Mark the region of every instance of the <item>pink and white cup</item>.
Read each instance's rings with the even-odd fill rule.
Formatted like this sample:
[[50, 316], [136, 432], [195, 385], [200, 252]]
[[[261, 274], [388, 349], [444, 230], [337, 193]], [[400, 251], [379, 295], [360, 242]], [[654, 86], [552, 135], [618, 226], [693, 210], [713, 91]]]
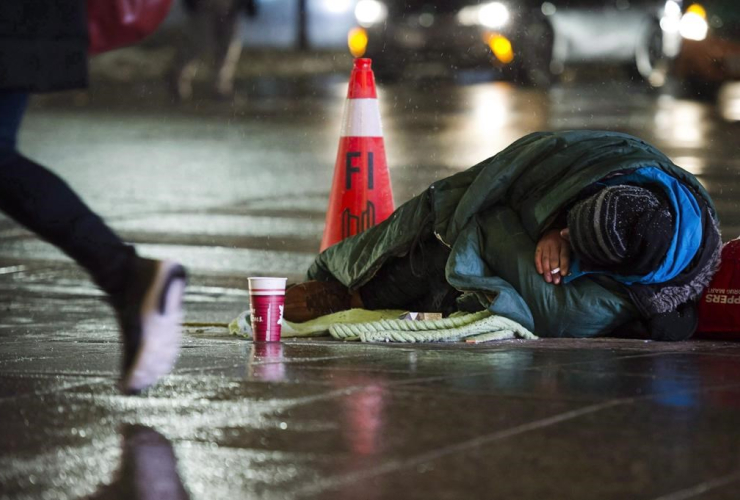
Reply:
[[260, 341], [279, 342], [281, 338], [281, 331], [287, 278], [267, 277], [248, 277], [249, 284], [251, 324], [253, 332], [253, 341]]

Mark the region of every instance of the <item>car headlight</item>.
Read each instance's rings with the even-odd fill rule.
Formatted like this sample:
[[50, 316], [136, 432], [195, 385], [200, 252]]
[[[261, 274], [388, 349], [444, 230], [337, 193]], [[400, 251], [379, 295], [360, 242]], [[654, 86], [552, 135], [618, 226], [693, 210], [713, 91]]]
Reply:
[[707, 16], [705, 8], [699, 4], [693, 4], [688, 7], [686, 12], [681, 19], [679, 27], [679, 31], [682, 37], [691, 40], [701, 41], [706, 38], [708, 30]]
[[361, 26], [368, 27], [382, 22], [386, 20], [388, 13], [387, 6], [383, 3], [377, 0], [360, 0], [355, 7], [355, 16], [358, 22]]
[[667, 0], [664, 8], [663, 15], [661, 18], [660, 23], [661, 28], [667, 33], [678, 33], [680, 30], [680, 25], [682, 14], [680, 5], [674, 0]]
[[487, 28], [495, 29], [499, 29], [503, 27], [508, 23], [510, 16], [509, 9], [502, 2], [492, 2], [480, 5], [470, 6], [461, 9], [457, 16], [458, 22], [464, 25], [481, 25]]
[[368, 43], [368, 38], [366, 30], [360, 27], [355, 27], [348, 32], [348, 46], [351, 54], [355, 57], [361, 57], [365, 54]]

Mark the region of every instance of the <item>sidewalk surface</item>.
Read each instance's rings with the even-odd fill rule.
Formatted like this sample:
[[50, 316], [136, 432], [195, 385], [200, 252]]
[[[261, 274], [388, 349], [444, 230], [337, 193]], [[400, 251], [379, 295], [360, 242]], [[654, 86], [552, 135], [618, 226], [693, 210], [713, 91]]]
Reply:
[[[147, 468], [155, 466], [157, 482], [186, 488], [192, 498], [319, 498], [324, 499], [541, 498], [671, 498], [738, 498], [737, 446], [740, 439], [740, 346], [706, 342], [670, 344], [613, 340], [571, 341], [560, 340], [508, 341], [485, 345], [372, 345], [319, 340], [256, 344], [224, 337], [217, 328], [189, 327], [177, 371], [144, 397], [122, 397], [115, 388], [120, 349], [112, 324], [99, 300], [78, 289], [73, 301], [62, 291], [20, 298], [14, 310], [4, 312], [0, 361], [0, 410], [4, 419], [0, 435], [0, 498], [174, 498], [178, 496], [127, 496], [133, 491], [153, 492]], [[0, 287], [6, 293], [14, 278], [10, 272], [1, 276]], [[27, 269], [41, 281], [50, 269]], [[64, 312], [62, 317], [42, 313], [51, 309]], [[72, 278], [63, 284], [68, 290], [78, 285]], [[209, 309], [205, 302], [194, 309]]]

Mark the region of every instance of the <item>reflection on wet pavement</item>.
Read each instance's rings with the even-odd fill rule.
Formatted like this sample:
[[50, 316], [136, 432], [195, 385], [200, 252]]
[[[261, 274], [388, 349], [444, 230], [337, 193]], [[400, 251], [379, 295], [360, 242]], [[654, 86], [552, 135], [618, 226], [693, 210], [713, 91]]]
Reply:
[[278, 382], [284, 381], [286, 368], [283, 356], [283, 344], [278, 342], [252, 342], [249, 348], [250, 354], [248, 365], [248, 379], [257, 381]]
[[718, 108], [723, 118], [728, 121], [732, 121], [736, 122], [740, 121], [740, 82], [733, 82], [725, 85], [720, 91], [718, 98]]
[[[176, 372], [142, 398], [123, 397], [115, 390], [120, 351], [115, 324], [99, 292], [66, 257], [4, 218], [0, 222], [0, 498], [254, 498], [387, 499], [472, 498], [676, 499], [699, 497], [735, 499], [740, 481], [736, 457], [740, 439], [740, 345], [709, 342], [666, 344], [621, 340], [565, 340], [509, 341], [479, 345], [373, 345], [315, 340], [257, 344], [229, 337], [225, 329], [188, 327]], [[275, 273], [300, 280], [318, 248], [336, 152], [346, 81], [334, 77], [326, 79], [249, 81], [249, 100], [232, 103], [197, 102], [177, 108], [161, 98], [165, 89], [154, 87], [126, 103], [117, 96], [127, 89], [96, 90], [80, 105], [55, 96], [37, 103], [27, 118], [21, 142], [26, 153], [59, 171], [113, 226], [149, 256], [178, 256], [192, 269], [186, 321], [225, 324], [246, 308], [246, 275]], [[621, 82], [563, 84], [546, 92], [491, 81], [461, 86], [433, 81], [380, 88], [380, 104], [396, 201], [403, 202], [433, 182], [491, 156], [522, 135], [535, 130], [589, 127], [625, 131], [645, 138], [700, 178], [716, 201], [726, 240], [740, 234], [737, 194], [740, 170], [732, 88], [722, 96], [719, 107]]]
[[166, 438], [151, 428], [139, 425], [126, 425], [122, 431], [123, 451], [120, 465], [113, 483], [101, 489], [88, 498], [92, 500], [128, 499], [133, 500], [187, 500], [189, 497], [182, 484], [177, 469], [177, 462], [172, 446]]

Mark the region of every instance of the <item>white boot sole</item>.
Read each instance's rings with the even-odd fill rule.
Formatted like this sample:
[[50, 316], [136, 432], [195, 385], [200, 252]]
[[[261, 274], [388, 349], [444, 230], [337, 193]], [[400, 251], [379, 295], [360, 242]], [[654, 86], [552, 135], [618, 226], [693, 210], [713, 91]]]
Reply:
[[129, 393], [137, 393], [156, 383], [159, 379], [170, 372], [174, 366], [179, 353], [182, 335], [183, 309], [182, 305], [186, 283], [185, 277], [169, 278], [174, 273], [180, 273], [182, 269], [179, 264], [171, 261], [163, 261], [159, 264], [153, 283], [142, 302], [140, 313], [141, 323], [141, 331], [140, 344], [132, 365], [122, 382], [123, 391]]

